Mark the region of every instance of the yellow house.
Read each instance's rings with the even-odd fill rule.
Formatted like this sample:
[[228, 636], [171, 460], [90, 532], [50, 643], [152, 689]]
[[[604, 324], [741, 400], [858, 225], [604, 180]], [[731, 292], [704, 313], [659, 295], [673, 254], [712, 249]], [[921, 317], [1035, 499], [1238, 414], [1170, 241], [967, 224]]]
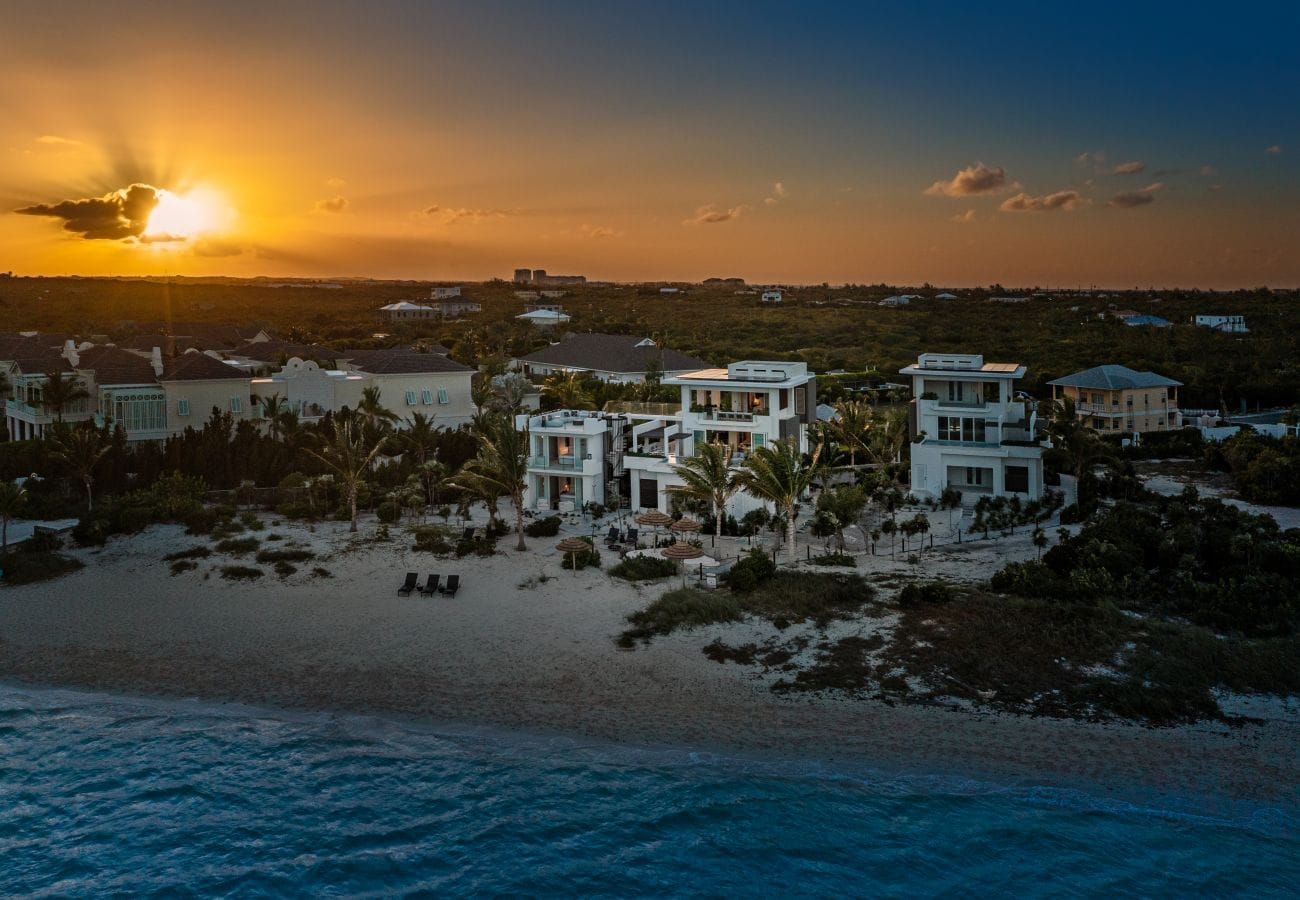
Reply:
[[1177, 391], [1181, 383], [1152, 372], [1139, 372], [1120, 365], [1104, 365], [1047, 382], [1053, 387], [1053, 400], [1068, 398], [1074, 402], [1076, 413], [1081, 420], [1097, 431], [1104, 434], [1145, 433], [1171, 430], [1183, 427]]

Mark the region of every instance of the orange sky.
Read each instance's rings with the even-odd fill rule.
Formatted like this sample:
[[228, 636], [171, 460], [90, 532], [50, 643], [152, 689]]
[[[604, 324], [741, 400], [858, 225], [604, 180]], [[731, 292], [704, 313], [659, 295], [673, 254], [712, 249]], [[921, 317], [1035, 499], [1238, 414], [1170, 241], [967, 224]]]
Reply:
[[[459, 280], [506, 276], [518, 265], [617, 280], [742, 276], [753, 281], [1251, 286], [1300, 284], [1300, 211], [1294, 155], [1272, 106], [1218, 122], [1215, 97], [1195, 99], [1200, 69], [1185, 72], [1188, 96], [1170, 93], [1159, 110], [1108, 106], [1059, 71], [1059, 84], [1030, 84], [993, 65], [971, 85], [941, 72], [914, 73], [885, 59], [835, 61], [833, 28], [802, 37], [764, 24], [692, 22], [685, 49], [653, 33], [655, 22], [629, 23], [618, 44], [601, 41], [622, 23], [593, 13], [566, 22], [513, 3], [489, 12], [381, 4], [376, 10], [310, 3], [276, 11], [235, 3], [132, 8], [91, 4], [19, 4], [0, 42], [0, 267], [24, 274], [356, 275]], [[64, 216], [15, 213], [108, 196], [135, 183], [209, 198], [209, 231], [150, 243], [135, 236], [92, 239], [64, 228]], [[883, 54], [925, 23], [903, 21], [886, 42], [875, 23], [842, 23], [860, 47], [879, 37]], [[999, 92], [980, 116], [973, 114], [961, 91]], [[737, 27], [735, 46], [707, 29]], [[1295, 78], [1274, 88], [1283, 109]]]

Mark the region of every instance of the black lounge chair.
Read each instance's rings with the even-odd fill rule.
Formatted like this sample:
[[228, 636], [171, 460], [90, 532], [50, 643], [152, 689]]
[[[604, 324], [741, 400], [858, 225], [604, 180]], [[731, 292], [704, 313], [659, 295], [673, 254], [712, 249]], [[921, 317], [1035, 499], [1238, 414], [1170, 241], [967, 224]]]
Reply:
[[617, 526], [611, 526], [605, 540], [605, 544], [611, 547], [619, 543], [620, 543], [620, 533]]
[[404, 596], [409, 596], [418, 586], [418, 578], [417, 573], [412, 572], [408, 572], [404, 582], [398, 590], [398, 594]]
[[446, 596], [454, 598], [459, 588], [459, 575], [453, 574], [448, 577], [446, 586], [440, 589], [440, 593]]
[[638, 529], [634, 528], [629, 528], [627, 532], [627, 543], [631, 545], [634, 549], [638, 544]]
[[424, 587], [420, 589], [421, 596], [432, 596], [439, 592], [440, 575], [436, 574], [430, 574]]

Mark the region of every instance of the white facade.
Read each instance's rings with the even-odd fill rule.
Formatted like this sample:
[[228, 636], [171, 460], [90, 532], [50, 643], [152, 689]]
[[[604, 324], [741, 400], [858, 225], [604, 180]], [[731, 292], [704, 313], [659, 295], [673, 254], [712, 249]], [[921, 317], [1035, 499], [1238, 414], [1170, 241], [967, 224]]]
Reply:
[[766, 303], [776, 303], [778, 304], [783, 302], [783, 293], [779, 290], [771, 290], [767, 291], [764, 291], [761, 296], [761, 302]]
[[550, 327], [568, 323], [571, 317], [562, 311], [554, 309], [536, 309], [514, 317], [518, 320], [523, 321], [539, 327]]
[[379, 310], [383, 316], [391, 321], [401, 321], [431, 319], [441, 315], [439, 311], [430, 306], [411, 303], [407, 301], [402, 301], [386, 305]]
[[597, 411], [575, 410], [558, 410], [534, 415], [523, 414], [516, 417], [516, 427], [528, 431], [529, 457], [524, 502], [526, 508], [564, 512], [579, 510], [590, 503], [604, 504], [608, 496], [617, 491], [616, 460], [611, 450], [620, 442], [622, 423], [616, 418]]
[[458, 298], [461, 296], [461, 287], [435, 287], [431, 289], [431, 299], [436, 300], [444, 300]]
[[1036, 413], [1030, 411], [1026, 402], [1014, 399], [1014, 382], [1025, 375], [1024, 365], [985, 363], [982, 356], [966, 354], [920, 354], [917, 363], [899, 371], [912, 379], [913, 393], [911, 463], [911, 491], [920, 498], [936, 498], [948, 487], [958, 488], [967, 500], [983, 495], [994, 496], [1019, 495], [1030, 500], [1039, 499], [1043, 490], [1042, 448], [1034, 439]]
[[1217, 331], [1228, 333], [1248, 333], [1248, 328], [1243, 315], [1195, 315], [1193, 321], [1195, 325], [1207, 327]]

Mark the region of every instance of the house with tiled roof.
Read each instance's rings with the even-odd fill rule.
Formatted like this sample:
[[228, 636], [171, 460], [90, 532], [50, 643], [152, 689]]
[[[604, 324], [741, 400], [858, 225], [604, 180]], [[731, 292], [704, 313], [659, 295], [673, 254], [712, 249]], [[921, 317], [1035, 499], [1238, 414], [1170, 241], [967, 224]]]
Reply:
[[650, 372], [657, 371], [661, 377], [670, 377], [709, 368], [709, 363], [667, 347], [660, 347], [650, 338], [641, 336], [586, 333], [568, 335], [559, 341], [539, 350], [521, 356], [513, 360], [513, 366], [529, 376], [543, 377], [556, 373], [588, 373], [601, 380], [612, 383], [643, 383]]
[[1070, 399], [1080, 420], [1102, 434], [1144, 433], [1170, 430], [1183, 427], [1178, 401], [1180, 382], [1149, 371], [1136, 371], [1125, 366], [1112, 364], [1099, 366], [1049, 381], [1052, 387], [1054, 400]]

